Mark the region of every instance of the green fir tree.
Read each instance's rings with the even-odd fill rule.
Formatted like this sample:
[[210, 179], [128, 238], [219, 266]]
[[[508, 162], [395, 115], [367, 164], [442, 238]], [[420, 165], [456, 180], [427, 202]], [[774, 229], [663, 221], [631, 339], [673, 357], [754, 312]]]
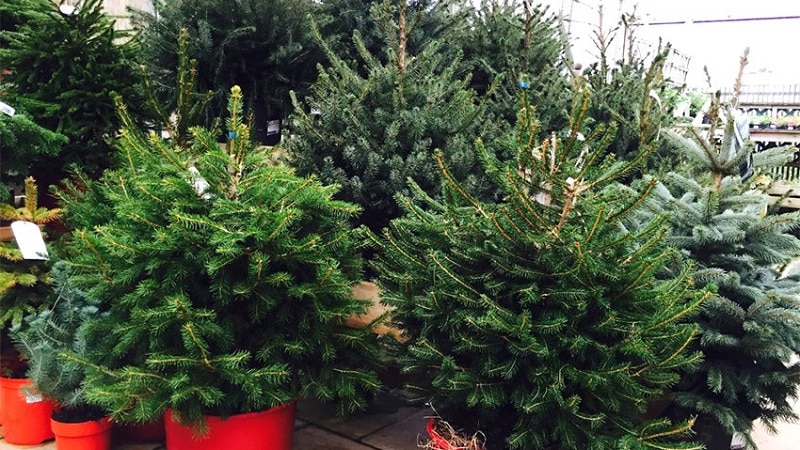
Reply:
[[[636, 175], [662, 173], [672, 170], [681, 156], [680, 152], [672, 148], [667, 140], [659, 139], [675, 122], [672, 112], [674, 105], [672, 101], [683, 88], [665, 77], [665, 69], [672, 50], [669, 44], [650, 49], [650, 53], [645, 53], [636, 46], [636, 30], [638, 18], [635, 11], [622, 17], [619, 24], [611, 31], [604, 29], [604, 18], [601, 7], [597, 30], [594, 39], [600, 57], [598, 62], [585, 69], [583, 75], [594, 91], [592, 105], [588, 113], [591, 119], [601, 123], [616, 121], [619, 125], [618, 133], [608, 149], [621, 159], [630, 159], [638, 157], [641, 147], [656, 142], [657, 146], [640, 167]], [[609, 61], [610, 55], [617, 53], [620, 47], [623, 55], [617, 60]], [[621, 37], [620, 46], [616, 50], [612, 44]]]
[[[72, 357], [88, 365], [86, 398], [120, 420], [144, 421], [155, 419], [170, 407], [181, 422], [202, 426], [202, 413], [227, 415], [261, 410], [307, 396], [340, 401], [341, 412], [364, 408], [368, 395], [380, 387], [374, 370], [380, 359], [376, 339], [369, 330], [345, 327], [346, 316], [364, 313], [365, 304], [352, 298], [352, 286], [360, 279], [361, 263], [348, 222], [358, 206], [333, 199], [337, 187], [295, 175], [289, 167], [270, 164], [270, 149], [256, 145], [244, 120], [243, 93], [236, 85], [232, 90], [226, 122], [228, 140], [220, 145], [217, 131], [194, 126], [189, 148], [139, 130], [121, 110], [125, 125], [117, 145], [123, 164], [86, 189], [66, 190], [61, 197], [74, 230], [70, 256], [71, 280], [91, 298], [103, 299], [108, 316], [94, 323], [88, 333], [97, 339], [87, 358]], [[93, 202], [99, 198], [104, 219], [90, 210]]]
[[[397, 33], [390, 30], [393, 17], [397, 17], [403, 4], [396, 0], [321, 0], [322, 8], [314, 19], [320, 29], [320, 33], [336, 55], [343, 60], [358, 65], [366, 71], [367, 65], [361, 63], [362, 59], [358, 47], [352, 44], [353, 33], [357, 32], [368, 53], [384, 63], [393, 58], [386, 50], [386, 35]], [[467, 0], [406, 0], [405, 5], [409, 26], [414, 32], [408, 33], [407, 50], [412, 55], [418, 54], [435, 41], [446, 42], [447, 46], [442, 50], [449, 52], [454, 56], [458, 54], [463, 44], [462, 39], [468, 32], [474, 10]], [[381, 16], [381, 20], [374, 19]]]
[[500, 85], [492, 91], [486, 107], [490, 115], [485, 120], [512, 124], [516, 119], [519, 83], [528, 84], [529, 101], [536, 106], [538, 119], [542, 125], [543, 130], [561, 129], [566, 127], [571, 96], [569, 69], [565, 63], [567, 44], [562, 36], [560, 23], [555, 15], [546, 7], [519, 0], [495, 0], [483, 4], [475, 10], [469, 27], [462, 28], [463, 34], [454, 38], [463, 47], [465, 71], [471, 76], [471, 86], [480, 94], [486, 94], [498, 77], [502, 77]]
[[80, 422], [100, 419], [105, 416], [105, 412], [87, 404], [84, 394], [86, 387], [84, 383], [86, 368], [73, 359], [64, 357], [69, 351], [79, 355], [85, 355], [87, 348], [90, 348], [85, 331], [91, 322], [98, 317], [100, 301], [86, 297], [81, 291], [70, 285], [66, 265], [62, 260], [55, 263], [51, 272], [53, 293], [55, 298], [51, 306], [37, 313], [26, 315], [24, 322], [11, 330], [11, 336], [18, 350], [28, 365], [26, 376], [32, 380], [38, 392], [60, 406], [53, 417], [62, 422]]
[[123, 96], [132, 106], [131, 115], [139, 117], [137, 106], [143, 103], [138, 95], [140, 83], [139, 74], [134, 63], [138, 54], [135, 42], [114, 28], [114, 21], [104, 13], [101, 0], [85, 0], [73, 14], [63, 14], [53, 0], [0, 0], [0, 13], [15, 18], [17, 27], [13, 29], [3, 29], [0, 33], [0, 58], [9, 72], [3, 76], [8, 91], [23, 109], [29, 113], [35, 123], [49, 130], [66, 136], [69, 140], [57, 155], [33, 159], [29, 172], [44, 187], [55, 184], [67, 176], [70, 165], [74, 164], [95, 176], [111, 164], [111, 145], [107, 142], [119, 128], [112, 93]]
[[[746, 138], [748, 118], [735, 114], [742, 75], [741, 70], [735, 86], [736, 94], [730, 104], [722, 104], [716, 95], [710, 110], [711, 124], [707, 133], [692, 129], [687, 136], [671, 133], [672, 140], [698, 168], [690, 174], [670, 173], [656, 190], [649, 208], [656, 214], [670, 213], [669, 242], [697, 264], [696, 284], [716, 284], [718, 293], [708, 300], [696, 321], [700, 325], [701, 337], [693, 346], [705, 354], [703, 364], [684, 374], [675, 389], [675, 407], [681, 414], [690, 413], [699, 415], [699, 425], [709, 424], [711, 430], [721, 427], [727, 439], [719, 448], [728, 448], [731, 434], [738, 432], [748, 435], [757, 419], [773, 430], [776, 423], [797, 418], [792, 405], [798, 393], [800, 364], [792, 358], [800, 352], [800, 278], [795, 274], [782, 275], [782, 268], [800, 255], [800, 240], [793, 233], [800, 225], [800, 213], [775, 214], [767, 209], [767, 194], [749, 188], [740, 175], [752, 154], [755, 167], [769, 167], [789, 162], [795, 149], [782, 147], [753, 154], [754, 144]], [[709, 443], [714, 437], [709, 432], [700, 435]], [[746, 53], [741, 68], [747, 64]]]
[[289, 94], [291, 89], [302, 96], [317, 76], [317, 64], [325, 57], [310, 32], [307, 16], [316, 14], [320, 7], [313, 0], [190, 0], [174, 1], [156, 0], [153, 12], [139, 11], [134, 14], [142, 30], [142, 53], [158, 89], [157, 94], [162, 104], [168, 107], [174, 107], [178, 54], [176, 43], [181, 30], [187, 30], [190, 37], [188, 56], [198, 62], [198, 89], [214, 92], [211, 112], [205, 125], [210, 126], [212, 119], [226, 115], [229, 88], [234, 85], [240, 85], [245, 95], [245, 105], [254, 117], [254, 136], [259, 142], [274, 144], [280, 137], [278, 130], [270, 127], [270, 121], [283, 119], [293, 110]]
[[322, 69], [305, 102], [295, 97], [294, 137], [285, 143], [292, 163], [301, 174], [318, 174], [323, 182], [341, 184], [340, 198], [361, 205], [362, 211], [355, 224], [364, 224], [377, 232], [401, 213], [394, 196], [399, 193], [409, 193], [406, 180], [410, 177], [424, 190], [433, 196], [439, 189], [440, 174], [432, 157], [434, 148], [445, 148], [445, 158], [455, 174], [471, 192], [480, 192], [484, 187], [478, 159], [473, 143], [483, 129], [476, 95], [469, 87], [469, 79], [455, 75], [462, 70], [459, 60], [445, 61], [439, 44], [430, 44], [417, 54], [410, 54], [407, 47], [412, 31], [411, 13], [403, 0], [397, 17], [374, 17], [391, 34], [384, 36], [388, 61], [370, 53], [357, 33], [352, 37], [366, 68], [363, 76], [359, 66], [341, 58], [326, 46], [331, 67]]
[[679, 381], [679, 369], [696, 365], [701, 360], [698, 351], [686, 351], [698, 329], [684, 320], [697, 312], [708, 293], [694, 289], [688, 265], [671, 280], [656, 280], [660, 268], [677, 256], [664, 243], [665, 221], [658, 218], [640, 230], [626, 231], [621, 223], [642, 206], [650, 190], [631, 196], [617, 188], [616, 182], [647, 155], [625, 162], [605, 156], [615, 131], [613, 124], [587, 128], [584, 123], [589, 100], [586, 92], [577, 96], [566, 138], [537, 138], [541, 131], [524, 94], [514, 143], [517, 159], [504, 165], [479, 145], [485, 167], [502, 199], [499, 203], [482, 201], [470, 195], [452, 173], [442, 151], [435, 157], [445, 179], [443, 200], [435, 200], [414, 183], [413, 197], [399, 196], [406, 215], [395, 220], [382, 236], [369, 234], [380, 253], [375, 263], [383, 300], [397, 309], [392, 316], [411, 336], [398, 361], [413, 375], [410, 389], [432, 405], [457, 429], [480, 430], [487, 435], [487, 448], [575, 450], [701, 448], [686, 439], [691, 422], [671, 424], [665, 418], [647, 422], [640, 418], [649, 401]]
[[51, 131], [39, 125], [26, 113], [20, 108], [15, 101], [7, 96], [0, 96], [1, 100], [16, 110], [13, 116], [0, 113], [0, 151], [2, 155], [0, 171], [0, 202], [6, 203], [12, 201], [12, 196], [18, 192], [17, 188], [24, 185], [24, 179], [31, 174], [31, 168], [57, 156], [63, 145], [68, 141], [65, 136]]

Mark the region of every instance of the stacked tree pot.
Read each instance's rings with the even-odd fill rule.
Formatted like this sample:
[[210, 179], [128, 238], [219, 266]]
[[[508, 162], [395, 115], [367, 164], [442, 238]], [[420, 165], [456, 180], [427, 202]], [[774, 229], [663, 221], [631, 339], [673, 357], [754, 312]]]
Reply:
[[109, 412], [113, 421], [146, 422], [165, 414], [167, 446], [170, 450], [236, 448], [290, 450], [297, 399], [308, 396], [337, 401], [341, 413], [362, 409], [370, 395], [380, 387], [376, 371], [380, 360], [381, 344], [369, 329], [347, 327], [346, 317], [365, 313], [366, 303], [353, 298], [352, 288], [361, 278], [361, 261], [348, 219], [359, 210], [355, 205], [332, 199], [337, 190], [310, 177], [297, 177], [289, 167], [270, 164], [271, 151], [252, 142], [242, 106], [242, 90], [236, 85], [231, 90], [227, 119], [227, 142], [216, 142], [221, 130], [193, 127], [183, 145], [141, 132], [119, 107], [125, 124], [117, 144], [120, 166], [97, 181], [87, 181], [60, 193], [73, 234], [68, 261], [72, 283], [90, 297], [101, 300], [104, 314], [85, 328], [90, 346], [85, 357], [75, 354], [67, 356], [86, 366], [85, 399]]
[[[18, 445], [34, 445], [53, 438], [49, 419], [55, 404], [42, 396], [31, 379], [26, 376], [27, 362], [11, 345], [11, 329], [21, 324], [25, 315], [47, 309], [52, 302], [50, 283], [50, 262], [40, 255], [23, 254], [12, 232], [10, 240], [0, 242], [0, 330], [0, 345], [3, 351], [0, 361], [0, 416], [5, 442]], [[61, 210], [38, 207], [38, 190], [35, 179], [28, 177], [25, 181], [25, 202], [20, 208], [7, 204], [0, 205], [0, 223], [8, 227], [35, 224], [41, 229], [59, 218]]]
[[697, 448], [682, 440], [690, 434], [691, 421], [641, 418], [649, 401], [658, 397], [679, 380], [679, 368], [696, 366], [702, 358], [698, 351], [684, 351], [695, 340], [697, 326], [684, 320], [696, 313], [710, 292], [694, 288], [689, 265], [669, 279], [657, 279], [660, 268], [675, 257], [675, 250], [664, 245], [664, 219], [656, 218], [641, 229], [625, 229], [623, 220], [642, 205], [650, 189], [631, 195], [614, 182], [635, 168], [648, 151], [625, 163], [604, 156], [615, 126], [598, 123], [593, 129], [583, 124], [590, 96], [584, 91], [576, 94], [570, 127], [540, 140], [537, 122], [523, 92], [517, 134], [509, 139], [518, 156], [512, 163], [500, 163], [479, 142], [477, 149], [502, 201], [491, 203], [471, 197], [449, 170], [440, 153], [436, 155], [444, 180], [442, 201], [435, 201], [416, 186], [413, 196], [398, 199], [407, 212], [380, 235], [369, 234], [380, 255], [375, 263], [384, 301], [396, 308], [393, 315], [410, 337], [398, 359], [416, 382], [407, 388], [432, 405], [454, 429], [485, 435], [486, 448], [538, 449]]

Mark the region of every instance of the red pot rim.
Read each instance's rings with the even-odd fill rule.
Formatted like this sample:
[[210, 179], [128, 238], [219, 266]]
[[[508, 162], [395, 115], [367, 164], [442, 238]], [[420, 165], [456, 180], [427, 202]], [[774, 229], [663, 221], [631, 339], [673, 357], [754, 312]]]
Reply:
[[108, 417], [97, 420], [93, 420], [85, 422], [71, 423], [61, 422], [51, 419], [51, 425], [53, 432], [56, 436], [71, 437], [91, 436], [105, 432], [111, 429], [111, 423]]
[[30, 378], [12, 378], [0, 377], [0, 385], [5, 385], [11, 387], [21, 387], [28, 384], [34, 384]]
[[[207, 414], [203, 416], [208, 420], [215, 422], [219, 422], [235, 420], [235, 421], [242, 420], [248, 420], [257, 417], [275, 414], [289, 408], [295, 408], [297, 403], [296, 399], [291, 401], [265, 410], [246, 413], [235, 414], [225, 417]], [[168, 408], [164, 416], [171, 422], [177, 422], [174, 417], [172, 408]]]

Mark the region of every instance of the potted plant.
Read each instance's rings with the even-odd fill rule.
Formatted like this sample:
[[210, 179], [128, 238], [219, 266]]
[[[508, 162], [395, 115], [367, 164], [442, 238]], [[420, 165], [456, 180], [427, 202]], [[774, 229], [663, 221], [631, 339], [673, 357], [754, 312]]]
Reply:
[[764, 129], [768, 128], [771, 120], [770, 116], [766, 115], [755, 115], [750, 117], [750, 121], [751, 127], [758, 129]]
[[[49, 273], [50, 263], [45, 259], [25, 259], [15, 239], [11, 236], [10, 240], [0, 241], [0, 346], [2, 353], [0, 360], [0, 420], [4, 427], [4, 436], [7, 442], [20, 445], [33, 445], [52, 438], [49, 421], [53, 406], [34, 390], [30, 379], [25, 376], [26, 364], [14, 350], [12, 345], [3, 345], [10, 342], [9, 329], [21, 323], [23, 316], [46, 308], [52, 300], [49, 289], [50, 277]], [[0, 205], [0, 226], [11, 228], [11, 223], [23, 224], [27, 222], [35, 224], [41, 229], [59, 218], [62, 210], [38, 207], [38, 190], [34, 178], [28, 177], [25, 181], [25, 196], [23, 206], [17, 207], [7, 204]]]
[[[365, 406], [366, 398], [380, 387], [376, 370], [380, 361], [380, 342], [369, 329], [347, 327], [345, 318], [366, 312], [366, 302], [353, 298], [352, 287], [361, 277], [361, 261], [348, 219], [359, 210], [355, 205], [333, 199], [336, 189], [311, 178], [298, 177], [290, 167], [270, 164], [271, 150], [252, 143], [242, 107], [242, 90], [236, 85], [231, 90], [225, 143], [218, 143], [219, 130], [193, 127], [186, 147], [143, 133], [122, 113], [125, 125], [117, 142], [121, 165], [98, 181], [60, 194], [69, 220], [75, 226], [69, 260], [74, 280], [91, 298], [108, 299], [101, 307], [109, 313], [88, 327], [89, 336], [97, 336], [88, 358], [73, 357], [87, 365], [86, 399], [110, 412], [113, 420], [146, 422], [166, 412], [166, 441], [170, 450], [210, 448], [290, 449], [296, 399], [307, 396], [340, 401], [340, 412], [352, 411]], [[275, 422], [243, 431], [237, 427], [273, 418]], [[92, 212], [93, 206], [107, 212], [102, 217]], [[227, 436], [224, 427], [236, 428]]]
[[603, 156], [615, 126], [599, 124], [592, 130], [583, 124], [589, 96], [582, 92], [573, 111], [570, 128], [538, 140], [538, 126], [524, 93], [515, 145], [517, 161], [502, 165], [478, 144], [485, 167], [502, 201], [493, 204], [471, 197], [451, 174], [440, 153], [436, 157], [445, 179], [443, 201], [436, 201], [414, 186], [415, 197], [398, 199], [407, 212], [380, 236], [368, 233], [380, 253], [375, 265], [383, 300], [396, 309], [392, 316], [408, 333], [410, 339], [398, 358], [415, 380], [407, 388], [435, 406], [455, 429], [484, 432], [488, 448], [537, 449], [686, 448], [687, 443], [670, 441], [687, 435], [691, 422], [670, 424], [664, 419], [645, 421], [638, 418], [649, 402], [678, 381], [678, 368], [698, 364], [699, 353], [682, 351], [695, 339], [697, 327], [680, 320], [697, 312], [708, 293], [694, 289], [688, 266], [663, 282], [655, 278], [660, 268], [677, 255], [663, 244], [664, 219], [656, 219], [640, 229], [625, 229], [622, 220], [642, 205], [648, 189], [636, 195], [623, 194], [614, 181], [630, 171], [645, 157], [646, 152], [627, 163]]
[[68, 282], [65, 264], [60, 262], [55, 264], [51, 273], [53, 280], [52, 286], [57, 296], [51, 308], [27, 316], [21, 325], [12, 329], [11, 334], [19, 351], [24, 356], [28, 366], [27, 374], [40, 394], [59, 406], [52, 414], [51, 425], [58, 450], [106, 450], [110, 448], [111, 438], [111, 425], [104, 410], [85, 402], [83, 382], [86, 368], [71, 358], [65, 358], [64, 354], [68, 352], [83, 356], [88, 345], [84, 331], [89, 323], [98, 317], [100, 302], [87, 297]]
[[[720, 104], [717, 98], [708, 134], [695, 131], [686, 136], [669, 134], [674, 145], [692, 161], [691, 170], [670, 173], [658, 187], [644, 212], [671, 214], [668, 241], [697, 266], [696, 284], [716, 284], [716, 293], [693, 320], [700, 326], [702, 338], [691, 345], [705, 354], [702, 364], [683, 374], [674, 389], [674, 401], [670, 408], [674, 415], [697, 415], [698, 437], [709, 450], [728, 450], [734, 435], [740, 432], [749, 447], [755, 447], [749, 435], [756, 419], [771, 429], [776, 423], [798, 418], [793, 404], [800, 385], [797, 375], [800, 365], [793, 357], [800, 352], [800, 306], [797, 302], [800, 283], [797, 273], [787, 273], [782, 270], [800, 255], [800, 243], [796, 231], [800, 226], [800, 213], [779, 213], [767, 208], [769, 196], [761, 190], [752, 190], [749, 183], [742, 180], [741, 164], [751, 158], [756, 170], [782, 166], [791, 161], [796, 150], [793, 146], [777, 147], [754, 153], [751, 142], [738, 140], [734, 114], [746, 60], [742, 60], [731, 104]], [[648, 213], [641, 221], [645, 223], [652, 217]]]
[[786, 117], [785, 115], [786, 125], [787, 129], [792, 130], [793, 130], [797, 127], [800, 122], [800, 117], [792, 115], [787, 115]]

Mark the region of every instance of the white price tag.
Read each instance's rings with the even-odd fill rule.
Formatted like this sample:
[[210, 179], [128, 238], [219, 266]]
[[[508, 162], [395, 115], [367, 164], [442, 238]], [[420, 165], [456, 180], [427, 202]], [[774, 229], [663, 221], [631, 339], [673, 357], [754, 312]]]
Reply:
[[14, 116], [15, 114], [15, 109], [9, 105], [1, 101], [0, 102], [0, 112], [1, 112], [9, 116]]
[[280, 128], [281, 120], [270, 120], [267, 124], [267, 130], [266, 134], [268, 135], [272, 135], [277, 134], [280, 132]]
[[32, 385], [28, 385], [21, 388], [21, 390], [25, 397], [25, 403], [30, 404], [38, 403], [43, 401], [43, 397]]
[[17, 244], [24, 259], [29, 260], [45, 260], [49, 259], [48, 253], [41, 231], [37, 225], [31, 222], [23, 221], [16, 221], [10, 224]]
[[189, 167], [189, 171], [191, 175], [192, 184], [198, 194], [202, 198], [207, 200], [211, 198], [211, 194], [207, 192], [207, 191], [210, 186], [208, 182], [201, 176], [199, 170], [194, 166]]
[[38, 403], [43, 401], [43, 397], [39, 394], [26, 394], [25, 400], [27, 404], [29, 404]]

